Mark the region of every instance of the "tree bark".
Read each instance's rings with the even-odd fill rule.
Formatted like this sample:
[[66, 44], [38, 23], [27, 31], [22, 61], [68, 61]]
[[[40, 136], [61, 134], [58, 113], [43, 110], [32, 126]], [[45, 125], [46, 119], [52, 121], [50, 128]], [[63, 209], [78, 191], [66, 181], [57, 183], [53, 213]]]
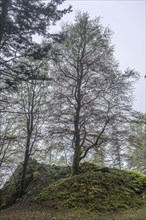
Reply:
[[8, 9], [10, 1], [8, 0], [3, 0], [1, 4], [2, 9], [1, 7], [2, 12], [1, 10], [0, 23], [0, 49], [2, 45], [1, 46], [3, 38], [5, 31], [6, 22], [8, 14]]
[[81, 152], [80, 139], [80, 130], [79, 126], [80, 122], [80, 118], [81, 102], [81, 97], [80, 93], [81, 85], [81, 80], [82, 79], [78, 78], [77, 85], [77, 91], [75, 95], [77, 103], [76, 111], [75, 115], [74, 126], [74, 141], [75, 139], [74, 148], [74, 153], [72, 167], [72, 175], [74, 175], [78, 174], [79, 170], [80, 156]]
[[76, 115], [78, 116], [76, 121], [75, 122], [75, 142], [74, 153], [73, 157], [72, 170], [72, 175], [74, 175], [78, 174], [79, 170], [80, 156], [81, 147], [80, 146], [80, 134], [78, 126], [79, 128], [79, 114]]
[[76, 147], [73, 158], [72, 169], [72, 175], [75, 175], [79, 173], [79, 169], [80, 157], [80, 149]]
[[30, 155], [29, 153], [30, 139], [30, 135], [27, 139], [26, 148], [25, 153], [24, 160], [22, 168], [22, 172], [20, 182], [19, 197], [20, 199], [23, 195], [25, 190], [25, 180], [27, 169], [29, 159]]

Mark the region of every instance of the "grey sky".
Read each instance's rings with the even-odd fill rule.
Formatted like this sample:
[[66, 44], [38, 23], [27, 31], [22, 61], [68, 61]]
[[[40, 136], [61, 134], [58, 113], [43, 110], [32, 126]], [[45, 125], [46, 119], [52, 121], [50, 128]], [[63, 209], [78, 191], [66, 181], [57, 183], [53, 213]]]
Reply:
[[146, 74], [145, 69], [146, 69], [145, 64], [146, 52], [145, 37], [145, 23], [146, 1], [144, 0], [92, 0], [94, 1], [88, 0], [68, 0], [61, 6], [66, 8], [69, 4], [73, 6], [73, 12], [69, 14], [64, 16], [63, 21], [73, 22], [76, 10], [80, 10], [85, 12], [87, 11], [92, 19], [98, 16], [102, 16], [102, 24], [111, 28], [114, 33], [112, 42], [115, 46], [115, 58], [119, 61], [121, 70], [125, 70], [128, 66], [129, 68], [134, 69], [140, 73], [141, 77], [139, 81], [135, 86], [135, 93], [134, 91], [135, 98], [134, 105], [134, 109], [140, 111], [145, 112], [145, 102], [146, 97], [145, 90], [145, 84], [144, 75]]

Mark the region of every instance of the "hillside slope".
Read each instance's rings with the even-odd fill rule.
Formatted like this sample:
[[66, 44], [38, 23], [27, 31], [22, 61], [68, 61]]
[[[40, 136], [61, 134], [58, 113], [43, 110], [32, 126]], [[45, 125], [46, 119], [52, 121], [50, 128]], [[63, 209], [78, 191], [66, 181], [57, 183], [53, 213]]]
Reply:
[[[53, 212], [53, 216], [63, 212], [68, 209], [68, 216], [72, 215], [76, 217], [82, 213], [81, 210], [85, 213], [84, 219], [89, 219], [86, 214], [86, 212], [93, 213], [107, 213], [118, 212], [123, 210], [127, 210], [127, 212], [132, 208], [141, 210], [145, 220], [146, 206], [146, 175], [130, 171], [125, 171], [109, 168], [100, 168], [93, 164], [85, 163], [81, 164], [79, 174], [75, 176], [70, 176], [70, 167], [52, 166], [38, 163], [34, 160], [30, 160], [28, 170], [26, 177], [26, 187], [24, 196], [21, 199], [17, 200], [18, 191], [17, 187], [19, 180], [19, 171], [22, 167], [18, 166], [14, 174], [1, 190], [1, 207], [6, 209], [1, 211], [0, 215], [7, 216], [1, 219], [13, 219], [12, 214], [14, 215], [14, 219], [25, 219], [24, 216], [27, 216], [26, 219], [28, 218], [27, 211], [32, 215], [32, 220], [38, 212], [40, 217], [36, 219], [41, 219], [41, 214], [48, 216]], [[51, 216], [44, 219], [51, 219]], [[19, 218], [15, 217], [18, 213]], [[62, 218], [56, 218], [57, 219], [64, 219]], [[23, 216], [19, 213], [23, 213]], [[71, 217], [66, 219], [72, 219]]]
[[85, 171], [87, 172], [82, 172], [78, 175], [60, 180], [52, 184], [47, 188], [42, 191], [35, 199], [35, 201], [43, 202], [44, 201], [52, 207], [56, 207], [58, 208], [62, 207], [75, 208], [83, 208], [87, 210], [91, 210], [103, 212], [111, 211], [115, 211], [123, 209], [136, 208], [141, 207], [145, 204], [146, 188], [146, 175], [141, 174], [134, 172], [126, 171], [122, 171], [115, 169], [101, 169], [94, 167], [92, 169]]

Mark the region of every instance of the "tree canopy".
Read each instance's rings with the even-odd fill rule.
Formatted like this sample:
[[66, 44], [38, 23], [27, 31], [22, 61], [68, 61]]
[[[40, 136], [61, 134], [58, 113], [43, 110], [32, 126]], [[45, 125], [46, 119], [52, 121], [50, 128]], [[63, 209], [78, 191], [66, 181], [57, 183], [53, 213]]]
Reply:
[[[0, 52], [1, 58], [1, 103], [1, 115], [2, 119], [0, 140], [2, 144], [0, 150], [0, 162], [2, 181], [6, 171], [12, 172], [18, 163], [22, 161], [22, 169], [20, 181], [20, 198], [23, 194], [25, 189], [25, 177], [30, 156], [49, 163], [64, 163], [71, 166], [73, 175], [79, 173], [79, 163], [90, 159], [100, 165], [105, 165], [117, 167], [121, 169], [125, 166], [138, 169], [140, 162], [138, 159], [136, 166], [133, 162], [133, 156], [137, 151], [140, 156], [145, 152], [144, 139], [144, 124], [139, 123], [138, 131], [132, 116], [133, 86], [138, 77], [138, 73], [134, 70], [128, 68], [124, 71], [121, 71], [119, 65], [114, 56], [114, 48], [112, 44], [112, 31], [107, 27], [103, 27], [100, 17], [91, 20], [88, 13], [78, 13], [73, 23], [69, 23], [63, 24], [60, 32], [54, 35], [49, 33], [49, 27], [61, 18], [64, 14], [69, 12], [70, 8], [59, 11], [58, 7], [63, 1], [59, 0], [49, 1], [48, 5], [42, 1], [14, 1], [14, 0], [1, 1], [2, 8], [1, 13], [1, 25], [4, 24], [1, 30]], [[44, 41], [39, 44], [33, 41], [33, 36], [36, 34], [43, 36]], [[140, 145], [142, 136], [142, 148], [138, 149], [135, 145]], [[145, 163], [145, 156], [143, 160]]]
[[[43, 52], [50, 49], [50, 45], [47, 45], [43, 50], [38, 43], [34, 42], [33, 37], [37, 34], [44, 37], [50, 37], [49, 29], [50, 25], [54, 24], [61, 19], [63, 15], [69, 12], [71, 8], [60, 10], [59, 11], [58, 6], [62, 4], [65, 0], [52, 0], [47, 3], [41, 0], [1, 0], [0, 4], [1, 9], [0, 14], [0, 70], [2, 83], [1, 85], [1, 89], [13, 85], [17, 79], [17, 77], [20, 73], [22, 76], [22, 70], [16, 69], [18, 68], [13, 69], [13, 62], [16, 62], [16, 59], [23, 56], [32, 56], [32, 55], [36, 58], [43, 56]], [[10, 69], [13, 71], [9, 74]]]
[[65, 41], [60, 44], [58, 43], [54, 49], [55, 53], [60, 55], [54, 57], [55, 72], [57, 79], [56, 83], [58, 94], [56, 93], [57, 100], [56, 111], [56, 126], [59, 130], [58, 133], [59, 135], [63, 134], [64, 138], [68, 138], [69, 144], [73, 150], [73, 173], [76, 173], [79, 165], [80, 160], [86, 157], [88, 151], [99, 148], [108, 141], [111, 129], [114, 123], [118, 124], [124, 122], [129, 114], [132, 106], [132, 98], [130, 94], [133, 87], [133, 80], [137, 78], [137, 74], [135, 71], [128, 69], [123, 73], [119, 70], [119, 66], [114, 57], [114, 50], [111, 41], [112, 32], [109, 28], [105, 28], [101, 25], [99, 17], [93, 20], [90, 19], [88, 13], [79, 13], [77, 16], [74, 24], [68, 24], [63, 26], [62, 33], [65, 37]]

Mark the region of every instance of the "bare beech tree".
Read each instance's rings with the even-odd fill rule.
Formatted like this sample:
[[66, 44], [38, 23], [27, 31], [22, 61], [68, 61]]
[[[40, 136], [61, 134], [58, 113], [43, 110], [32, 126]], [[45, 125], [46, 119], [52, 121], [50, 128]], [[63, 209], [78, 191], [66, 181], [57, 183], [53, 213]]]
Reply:
[[117, 123], [122, 122], [123, 115], [128, 116], [131, 109], [131, 103], [132, 99], [131, 95], [133, 80], [137, 75], [134, 71], [127, 69], [123, 74], [119, 69], [118, 63], [115, 60], [113, 54], [114, 50], [111, 44], [111, 29], [102, 27], [99, 17], [91, 21], [87, 13], [78, 13], [74, 24], [64, 24], [61, 31], [65, 38], [65, 41], [61, 44], [57, 43], [53, 50], [54, 56], [55, 73], [57, 78], [56, 83], [56, 90], [54, 93], [54, 101], [56, 97], [56, 114], [54, 120], [54, 131], [59, 138], [62, 136], [66, 145], [70, 146], [73, 155], [72, 162], [72, 174], [77, 174], [80, 161], [85, 158], [88, 152], [95, 149], [99, 149], [102, 144], [107, 142], [108, 136], [113, 123], [117, 120]]
[[[49, 109], [48, 105], [49, 101], [49, 95], [48, 84], [49, 82], [34, 77], [39, 74], [43, 77], [48, 75], [47, 63], [44, 63], [44, 65], [33, 73], [33, 77], [19, 82], [16, 93], [8, 94], [12, 104], [7, 107], [7, 111], [5, 108], [4, 112], [12, 113], [15, 117], [14, 123], [17, 128], [17, 132], [18, 148], [22, 150], [23, 155], [22, 170], [20, 184], [20, 190], [19, 194], [20, 198], [23, 194], [25, 189], [25, 178], [29, 157], [35, 155], [39, 150], [39, 152], [43, 151], [42, 142], [43, 144], [43, 138], [45, 131], [45, 127], [48, 122]], [[21, 63], [20, 65], [24, 64], [25, 68], [28, 68], [30, 64], [35, 67], [35, 62], [31, 60], [24, 59], [19, 61]], [[36, 64], [38, 65], [39, 60]], [[17, 153], [15, 156], [17, 157]]]
[[0, 188], [4, 183], [4, 182], [7, 177], [7, 176], [11, 174], [15, 166], [15, 165], [18, 161], [16, 162], [15, 158], [16, 152], [17, 150], [17, 156], [19, 155], [17, 147], [17, 143], [16, 128], [14, 121], [14, 117], [11, 114], [5, 113], [1, 119], [0, 132]]
[[[0, 132], [1, 134], [0, 139], [1, 143], [0, 148], [0, 164], [8, 165], [8, 156], [12, 150], [14, 151], [13, 146], [18, 147], [18, 146], [12, 137], [14, 135], [12, 127], [17, 127], [17, 119], [20, 115], [24, 116], [25, 112], [20, 112], [19, 109], [15, 109], [16, 103], [13, 103], [15, 97], [17, 101], [16, 94], [16, 90], [20, 89], [20, 85], [18, 86], [19, 82], [32, 79], [32, 77], [36, 72], [39, 73], [37, 70], [43, 63], [42, 57], [46, 56], [51, 47], [50, 43], [46, 45], [34, 41], [34, 36], [37, 35], [41, 36], [43, 38], [50, 38], [55, 41], [61, 39], [61, 36], [57, 34], [50, 34], [50, 30], [49, 27], [56, 24], [65, 14], [71, 12], [71, 7], [64, 9], [60, 10], [59, 7], [65, 0], [53, 0], [46, 2], [39, 0], [27, 0], [23, 1], [11, 0], [0, 0], [0, 107], [1, 115], [2, 120], [0, 126]], [[20, 58], [26, 58], [28, 59], [33, 57], [35, 61], [36, 60], [42, 60], [42, 63], [38, 66], [34, 68], [28, 69], [28, 65], [23, 64], [23, 65], [19, 63]], [[20, 129], [17, 130], [17, 141], [21, 142], [23, 141], [18, 138], [18, 134], [22, 127], [20, 125]], [[12, 115], [12, 121], [6, 120], [7, 115]], [[18, 155], [15, 151], [15, 161], [19, 162]], [[35, 75], [34, 81], [37, 77], [40, 81], [40, 76]], [[32, 119], [31, 114], [30, 113], [28, 119]], [[11, 123], [13, 120], [13, 125], [11, 128]], [[10, 163], [9, 166], [10, 166], [15, 163]], [[28, 128], [30, 125], [28, 121]], [[34, 70], [32, 75], [32, 69]]]

